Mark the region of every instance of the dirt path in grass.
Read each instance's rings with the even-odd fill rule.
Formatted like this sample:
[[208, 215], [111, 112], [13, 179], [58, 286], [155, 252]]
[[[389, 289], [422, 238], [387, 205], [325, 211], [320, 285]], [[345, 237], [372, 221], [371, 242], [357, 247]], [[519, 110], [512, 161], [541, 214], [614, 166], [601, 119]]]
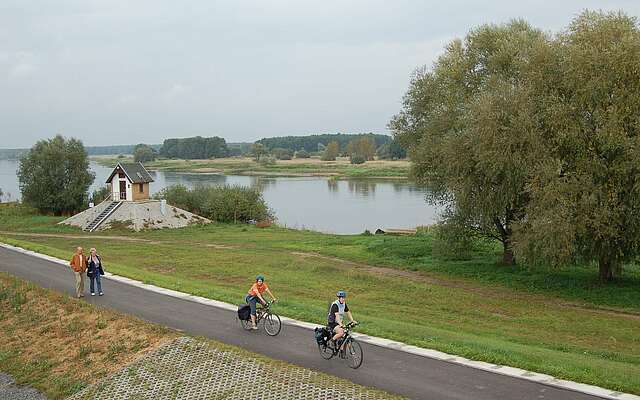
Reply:
[[[0, 235], [3, 234], [15, 236], [30, 237], [36, 237], [72, 239], [80, 239], [84, 240], [87, 239], [106, 240], [130, 242], [137, 242], [151, 244], [175, 244], [175, 241], [167, 241], [155, 240], [140, 238], [135, 238], [124, 236], [93, 235], [56, 234], [32, 233], [26, 232], [22, 232], [0, 231]], [[193, 244], [218, 249], [236, 249], [236, 246], [225, 245], [212, 243], [203, 243], [193, 242]]]

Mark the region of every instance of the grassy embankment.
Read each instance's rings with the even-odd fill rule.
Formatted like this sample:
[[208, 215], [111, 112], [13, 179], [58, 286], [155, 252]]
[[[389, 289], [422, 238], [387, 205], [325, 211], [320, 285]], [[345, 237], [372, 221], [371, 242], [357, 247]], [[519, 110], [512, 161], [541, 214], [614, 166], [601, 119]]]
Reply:
[[440, 260], [432, 255], [432, 238], [428, 235], [421, 237], [339, 236], [278, 228], [258, 229], [250, 226], [218, 225], [149, 232], [110, 231], [94, 235], [54, 225], [60, 218], [31, 215], [24, 208], [0, 207], [0, 240], [66, 259], [77, 245], [98, 247], [108, 268], [112, 272], [157, 285], [234, 303], [240, 302], [256, 273], [264, 273], [280, 301], [276, 310], [287, 316], [322, 323], [326, 315], [327, 305], [336, 289], [343, 288], [350, 292], [349, 302], [357, 319], [362, 322], [360, 331], [486, 361], [515, 366], [573, 380], [640, 394], [640, 304], [640, 267], [628, 266], [624, 278], [610, 285], [599, 285], [594, 265], [555, 269], [498, 266], [499, 247], [482, 246], [466, 261]]
[[78, 391], [87, 385], [118, 370], [141, 356], [174, 338], [176, 334], [164, 328], [77, 301], [67, 296], [37, 287], [0, 272], [0, 370], [13, 376], [19, 384], [35, 387], [51, 398], [63, 398]]
[[[41, 288], [0, 272], [0, 371], [8, 373], [14, 377], [18, 384], [35, 387], [52, 399], [64, 398], [132, 363], [137, 359], [178, 337], [177, 332], [115, 312], [100, 308], [55, 292]], [[277, 375], [302, 368], [284, 362], [271, 359], [239, 348], [199, 337], [198, 341], [206, 341], [210, 348], [232, 353], [234, 360], [245, 359], [252, 363], [259, 362], [267, 372]], [[398, 399], [379, 390], [368, 389], [339, 378], [317, 373], [314, 378], [319, 384], [351, 389], [360, 392], [374, 392], [378, 398]]]
[[[360, 178], [407, 178], [409, 167], [409, 161], [370, 161], [360, 165], [350, 165], [348, 158], [339, 158], [335, 161], [322, 161], [316, 157], [305, 159], [279, 160], [273, 165], [262, 165], [245, 156], [207, 160], [171, 160], [163, 159], [145, 163], [145, 167], [152, 170], [160, 170], [180, 172], [209, 173], [222, 173], [232, 175], [296, 176], [324, 176]], [[95, 156], [90, 159], [110, 168], [120, 162], [133, 162], [131, 156], [120, 159], [116, 157]]]

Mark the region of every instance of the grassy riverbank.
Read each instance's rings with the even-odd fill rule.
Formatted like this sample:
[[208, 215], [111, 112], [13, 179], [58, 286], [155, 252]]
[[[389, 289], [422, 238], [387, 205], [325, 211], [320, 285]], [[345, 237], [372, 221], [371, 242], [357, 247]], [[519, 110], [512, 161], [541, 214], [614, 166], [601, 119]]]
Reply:
[[284, 315], [319, 323], [325, 319], [327, 306], [337, 288], [346, 288], [356, 318], [362, 322], [360, 331], [482, 360], [548, 373], [558, 377], [640, 394], [640, 337], [636, 334], [640, 329], [640, 267], [629, 266], [623, 279], [611, 285], [599, 285], [595, 266], [554, 269], [498, 266], [499, 247], [480, 246], [468, 261], [449, 261], [438, 259], [432, 253], [432, 237], [428, 234], [419, 237], [341, 236], [275, 228], [259, 229], [251, 226], [219, 225], [147, 232], [111, 231], [93, 235], [55, 224], [60, 218], [38, 216], [21, 207], [2, 206], [0, 210], [0, 240], [66, 259], [77, 245], [98, 248], [111, 272], [158, 285], [233, 303], [240, 302], [256, 273], [264, 273], [280, 302], [276, 308]]
[[[358, 165], [351, 165], [348, 158], [339, 158], [335, 161], [322, 161], [318, 158], [283, 160], [279, 160], [273, 165], [262, 165], [245, 156], [207, 160], [159, 160], [145, 163], [145, 167], [151, 170], [159, 170], [181, 172], [208, 173], [221, 173], [233, 175], [293, 176], [324, 176], [360, 178], [407, 178], [410, 165], [408, 161], [371, 161]], [[120, 162], [131, 162], [133, 158], [129, 157], [120, 159], [116, 157], [94, 157], [90, 159], [110, 168]]]

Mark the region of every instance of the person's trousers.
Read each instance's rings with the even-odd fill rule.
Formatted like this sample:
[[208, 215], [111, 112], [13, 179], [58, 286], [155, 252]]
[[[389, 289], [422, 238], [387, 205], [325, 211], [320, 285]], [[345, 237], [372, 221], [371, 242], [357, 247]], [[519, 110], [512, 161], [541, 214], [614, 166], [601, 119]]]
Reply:
[[91, 293], [95, 293], [94, 286], [94, 280], [97, 287], [97, 291], [102, 294], [101, 283], [101, 277], [99, 273], [94, 273], [90, 278], [90, 291]]
[[82, 272], [76, 272], [74, 271], [76, 287], [76, 297], [80, 297], [79, 296], [84, 294], [84, 276]]
[[250, 305], [251, 315], [255, 316], [257, 312], [256, 309], [257, 304], [260, 300], [257, 296], [247, 295], [246, 295], [245, 299], [246, 303]]

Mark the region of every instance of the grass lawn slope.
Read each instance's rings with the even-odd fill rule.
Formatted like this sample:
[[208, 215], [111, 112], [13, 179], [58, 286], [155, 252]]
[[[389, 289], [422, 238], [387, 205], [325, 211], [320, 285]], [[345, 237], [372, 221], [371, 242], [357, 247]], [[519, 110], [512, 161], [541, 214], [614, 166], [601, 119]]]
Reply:
[[241, 302], [255, 275], [262, 272], [279, 300], [277, 311], [288, 316], [318, 323], [324, 323], [328, 305], [337, 289], [347, 289], [353, 314], [362, 324], [358, 331], [481, 360], [514, 366], [640, 395], [640, 268], [635, 265], [626, 266], [625, 277], [610, 285], [598, 284], [596, 267], [588, 265], [557, 269], [520, 266], [509, 268], [498, 265], [500, 249], [490, 245], [479, 246], [470, 259], [462, 261], [441, 260], [432, 254], [432, 238], [428, 232], [424, 236], [401, 237], [353, 235], [343, 236], [277, 228], [260, 229], [250, 226], [216, 224], [200, 227], [146, 232], [110, 231], [96, 235], [54, 225], [60, 218], [39, 216], [24, 207], [0, 206], [0, 241], [67, 259], [77, 245], [99, 248], [108, 271], [156, 285], [233, 303]]

